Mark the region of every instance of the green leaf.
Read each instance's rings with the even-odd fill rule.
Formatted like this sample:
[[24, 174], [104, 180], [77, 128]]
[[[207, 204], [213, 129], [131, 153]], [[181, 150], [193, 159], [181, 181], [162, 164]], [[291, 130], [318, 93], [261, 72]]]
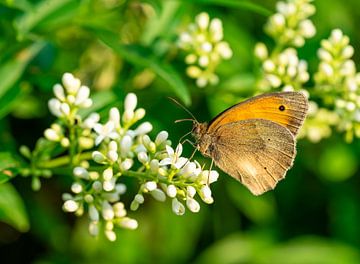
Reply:
[[252, 11], [262, 15], [267, 16], [271, 15], [273, 12], [262, 6], [257, 4], [253, 3], [253, 1], [238, 0], [192, 0], [191, 3], [195, 3], [213, 5], [217, 5], [232, 8], [238, 8]]
[[[50, 17], [56, 19], [60, 15], [55, 15], [56, 12], [64, 8], [69, 5], [71, 6], [72, 4], [78, 2], [73, 0], [60, 0], [62, 1], [54, 0], [46, 0], [44, 1], [40, 1], [35, 7], [31, 9], [31, 12], [26, 12], [21, 16], [18, 17], [15, 21], [15, 26], [17, 30], [19, 39], [23, 38], [28, 32], [29, 32], [39, 24]], [[71, 11], [69, 7], [68, 9]]]
[[31, 10], [32, 5], [31, 4], [29, 1], [25, 0], [5, 0], [5, 5], [10, 8], [14, 8], [19, 9], [24, 11], [28, 11]]
[[[42, 48], [45, 44], [42, 42], [37, 42], [25, 48], [20, 51], [12, 58], [6, 62], [1, 65], [0, 70], [0, 98], [6, 95], [6, 100], [7, 99], [12, 99], [12, 100], [16, 98], [17, 93], [16, 91], [10, 92], [7, 96], [6, 94], [15, 84], [19, 80], [23, 73], [30, 60], [34, 58]], [[2, 100], [1, 108], [4, 108], [6, 105], [11, 103], [13, 101], [6, 101]]]
[[0, 220], [12, 226], [18, 230], [22, 232], [28, 231], [29, 227], [29, 222], [27, 214], [25, 210], [25, 207], [22, 199], [14, 187], [10, 183], [0, 184]]
[[159, 60], [150, 49], [139, 45], [126, 45], [119, 43], [118, 36], [110, 32], [101, 30], [95, 30], [95, 32], [100, 39], [107, 45], [126, 60], [132, 64], [146, 68], [149, 68], [157, 74], [161, 78], [166, 82], [167, 82], [177, 96], [187, 105], [189, 105], [191, 101], [189, 92], [187, 88], [179, 75], [170, 64]]
[[146, 29], [144, 31], [142, 38], [143, 43], [149, 44], [153, 42], [156, 38], [164, 32], [169, 32], [169, 25], [171, 25], [174, 19], [174, 17], [179, 8], [180, 4], [179, 2], [175, 1], [164, 1], [162, 2], [163, 6], [161, 10], [158, 15], [150, 17], [146, 25]]
[[[0, 119], [7, 115], [14, 107], [19, 98], [21, 98], [22, 90], [21, 90], [19, 85], [14, 85], [13, 88], [6, 91], [4, 95], [0, 97], [0, 105], [2, 106], [0, 109]], [[0, 85], [1, 87], [1, 83]]]
[[0, 152], [0, 184], [4, 183], [11, 179], [11, 178], [15, 176], [16, 172], [17, 169], [20, 165], [19, 161], [9, 152]]

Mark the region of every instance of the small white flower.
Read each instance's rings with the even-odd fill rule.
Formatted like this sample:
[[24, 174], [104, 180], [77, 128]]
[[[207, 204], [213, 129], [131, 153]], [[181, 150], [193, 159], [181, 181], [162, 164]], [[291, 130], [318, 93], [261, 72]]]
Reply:
[[109, 202], [105, 201], [103, 201], [102, 206], [102, 215], [104, 219], [108, 221], [113, 219], [114, 217], [114, 212], [112, 207]]
[[[106, 179], [103, 183], [103, 188], [104, 190], [110, 192], [108, 191], [113, 191], [115, 188], [116, 179], [114, 177], [113, 179], [107, 180]], [[116, 196], [117, 198], [117, 195]]]
[[190, 211], [191, 211], [195, 213], [199, 212], [200, 210], [200, 204], [194, 199], [190, 197], [187, 197], [186, 202], [186, 204]]
[[182, 148], [182, 144], [179, 143], [175, 151], [171, 147], [167, 145], [166, 148], [166, 152], [167, 150], [168, 157], [161, 160], [159, 165], [162, 166], [169, 165], [173, 166], [178, 169], [182, 168], [188, 160], [187, 158], [181, 157], [183, 146]]
[[180, 202], [179, 203], [178, 199], [174, 198], [172, 201], [172, 208], [173, 212], [177, 215], [183, 215], [185, 213], [185, 209], [184, 205]]
[[314, 25], [311, 20], [307, 19], [307, 20], [302, 21], [299, 26], [302, 34], [305, 38], [309, 38], [313, 37], [316, 33], [316, 29]]
[[157, 183], [154, 181], [149, 181], [145, 183], [144, 186], [145, 189], [150, 192], [156, 189], [157, 187]]
[[164, 192], [161, 190], [157, 188], [157, 189], [150, 191], [150, 193], [153, 197], [155, 199], [158, 201], [163, 202], [166, 200], [166, 196]]
[[348, 59], [352, 57], [354, 53], [354, 48], [351, 46], [349, 45], [347, 46], [343, 49], [341, 54], [343, 58]]
[[96, 181], [92, 184], [92, 188], [97, 192], [101, 192], [102, 190], [102, 183], [100, 181]]
[[127, 188], [125, 184], [119, 183], [115, 185], [116, 192], [120, 195], [124, 194], [126, 192]]
[[208, 188], [210, 187], [206, 185], [201, 188], [201, 195], [200, 195], [203, 201], [209, 204], [213, 202], [212, 193], [210, 188]]
[[88, 116], [90, 117], [88, 117], [84, 120], [83, 125], [84, 127], [89, 129], [93, 129], [95, 125], [99, 122], [100, 118], [100, 115], [97, 113], [93, 113]]
[[196, 189], [192, 186], [188, 186], [187, 189], [187, 196], [192, 198], [193, 197], [194, 197], [196, 193]]
[[67, 212], [74, 212], [78, 210], [79, 209], [79, 205], [76, 201], [72, 200], [68, 200], [64, 202], [63, 209]]
[[271, 86], [276, 88], [280, 86], [282, 82], [280, 78], [278, 76], [271, 74], [267, 74], [265, 77], [271, 85]]
[[125, 111], [129, 111], [133, 112], [135, 109], [137, 105], [137, 96], [133, 93], [128, 93], [126, 97], [125, 96], [124, 107]]
[[336, 29], [332, 30], [330, 38], [330, 41], [334, 42], [332, 43], [336, 43], [340, 42], [343, 37], [343, 34], [341, 30], [339, 29]]
[[121, 140], [120, 147], [120, 151], [122, 156], [125, 157], [126, 157], [131, 148], [131, 147], [133, 143], [132, 139], [129, 135], [125, 135]]
[[89, 225], [89, 231], [90, 235], [94, 236], [98, 236], [99, 232], [99, 222], [97, 221], [91, 221]]
[[146, 113], [145, 109], [141, 108], [137, 109], [134, 113], [134, 118], [135, 120], [139, 120], [143, 118], [144, 117]]
[[205, 12], [201, 12], [203, 13], [198, 14], [195, 19], [195, 20], [198, 25], [200, 29], [204, 30], [208, 27], [210, 19], [209, 15]]
[[55, 95], [60, 101], [64, 101], [65, 99], [65, 93], [63, 87], [59, 84], [55, 84], [53, 88], [53, 91]]
[[93, 203], [94, 201], [94, 197], [90, 194], [86, 194], [84, 197], [84, 201], [87, 203]]
[[132, 159], [126, 159], [122, 162], [121, 163], [120, 168], [122, 171], [126, 171], [130, 169], [133, 166], [134, 162]]
[[73, 183], [71, 187], [72, 192], [73, 192], [77, 194], [81, 193], [83, 189], [82, 185], [78, 183]]
[[70, 108], [69, 104], [65, 103], [61, 103], [60, 108], [61, 113], [66, 116], [69, 116], [70, 114], [71, 109]]
[[96, 162], [101, 164], [102, 163], [106, 161], [106, 159], [105, 154], [104, 156], [101, 152], [97, 151], [94, 151], [92, 154], [92, 159]]
[[65, 73], [62, 78], [62, 82], [64, 85], [64, 86], [68, 93], [73, 94], [75, 94], [78, 90], [79, 89], [81, 84], [80, 80], [76, 78], [70, 73]]
[[130, 205], [130, 210], [135, 211], [139, 208], [139, 203], [135, 200], [134, 199]]
[[50, 111], [53, 115], [57, 117], [61, 117], [63, 114], [60, 109], [61, 105], [61, 102], [57, 99], [54, 98], [49, 100], [48, 105]]
[[103, 175], [104, 180], [108, 181], [112, 179], [113, 175], [113, 171], [112, 167], [108, 167], [108, 168], [104, 170], [102, 175]]
[[167, 189], [167, 195], [172, 198], [176, 197], [177, 193], [177, 189], [175, 185], [172, 184], [168, 186]]
[[254, 51], [255, 55], [258, 59], [263, 60], [267, 59], [268, 55], [268, 51], [266, 45], [263, 43], [260, 42], [256, 44], [255, 47]]
[[120, 125], [120, 114], [119, 110], [115, 107], [112, 107], [109, 112], [109, 120], [113, 122], [115, 125], [116, 126]]
[[179, 174], [180, 174], [184, 177], [187, 177], [192, 178], [193, 176], [197, 176], [199, 172], [201, 171], [197, 170], [197, 166], [195, 162], [187, 162], [185, 166], [183, 167], [182, 168]]
[[105, 233], [106, 236], [109, 241], [114, 242], [116, 239], [116, 233], [114, 231], [110, 230], [106, 230]]
[[89, 206], [89, 216], [92, 221], [97, 221], [95, 222], [99, 221], [99, 213], [95, 206], [92, 204], [90, 205]]
[[143, 123], [136, 128], [135, 133], [137, 135], [143, 135], [149, 133], [152, 129], [153, 128], [150, 122], [145, 122]]
[[134, 196], [136, 197], [134, 199], [137, 203], [141, 204], [144, 203], [144, 196], [142, 194], [138, 194]]
[[138, 159], [142, 164], [146, 164], [149, 160], [148, 156], [146, 152], [139, 152], [138, 155]]
[[85, 168], [81, 167], [75, 167], [73, 171], [73, 174], [77, 177], [85, 179], [89, 179], [89, 174], [87, 170]]
[[45, 137], [49, 140], [51, 141], [55, 141], [56, 142], [61, 140], [61, 135], [56, 131], [53, 129], [49, 128], [44, 131], [44, 133]]
[[95, 140], [95, 144], [98, 145], [104, 140], [108, 138], [111, 139], [116, 139], [120, 136], [119, 135], [115, 130], [115, 126], [114, 122], [110, 121], [107, 122], [107, 123], [103, 125], [101, 124], [97, 124], [93, 127], [95, 131], [98, 135]]
[[108, 157], [110, 161], [115, 162], [118, 160], [118, 155], [117, 151], [111, 150], [107, 153], [107, 157]]
[[81, 86], [77, 92], [77, 95], [76, 93], [74, 104], [78, 106], [82, 106], [86, 105], [86, 107], [89, 103], [86, 101], [89, 99], [90, 91], [89, 87], [85, 86]]
[[131, 219], [131, 218], [126, 217], [122, 219], [119, 223], [120, 226], [128, 229], [133, 230], [137, 228], [138, 227], [138, 223], [135, 219]]
[[115, 215], [118, 218], [125, 217], [127, 213], [123, 203], [122, 202], [118, 202], [114, 204], [113, 207]]
[[151, 160], [150, 164], [150, 168], [151, 172], [155, 174], [158, 173], [159, 167], [159, 161], [156, 159], [152, 159], [154, 160]]

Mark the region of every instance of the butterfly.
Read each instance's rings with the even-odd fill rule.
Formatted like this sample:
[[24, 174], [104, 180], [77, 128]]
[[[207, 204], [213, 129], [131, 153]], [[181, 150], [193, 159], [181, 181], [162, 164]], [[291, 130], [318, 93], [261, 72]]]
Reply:
[[276, 92], [256, 96], [230, 107], [218, 115], [208, 123], [203, 123], [193, 120], [192, 134], [196, 141], [196, 148], [203, 155], [212, 159], [216, 166], [243, 184], [255, 195], [260, 195], [269, 190], [274, 189], [278, 182], [284, 178], [287, 171], [292, 167], [296, 152], [296, 136], [305, 119], [308, 108], [308, 100], [302, 92]]

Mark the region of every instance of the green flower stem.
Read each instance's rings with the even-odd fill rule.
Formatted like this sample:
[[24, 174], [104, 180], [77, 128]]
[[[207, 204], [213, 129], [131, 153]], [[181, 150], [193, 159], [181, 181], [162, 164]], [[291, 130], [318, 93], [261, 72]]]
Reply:
[[73, 165], [74, 167], [75, 163], [76, 148], [77, 144], [76, 139], [75, 126], [71, 125], [70, 124], [69, 130], [70, 148], [70, 163], [72, 167]]
[[[38, 168], [45, 169], [50, 169], [64, 166], [69, 165], [74, 165], [71, 163], [72, 159], [71, 156], [62, 156], [52, 160], [41, 162], [38, 163], [36, 167]], [[92, 157], [92, 152], [85, 152], [78, 155], [78, 160], [90, 160]]]

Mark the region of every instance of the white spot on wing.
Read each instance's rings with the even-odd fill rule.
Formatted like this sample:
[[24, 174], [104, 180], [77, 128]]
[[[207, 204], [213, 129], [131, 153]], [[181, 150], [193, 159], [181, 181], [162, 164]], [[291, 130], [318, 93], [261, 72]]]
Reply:
[[242, 164], [243, 167], [245, 171], [247, 171], [249, 175], [253, 176], [254, 178], [257, 174], [257, 171], [255, 167], [249, 162], [248, 161], [244, 161]]

